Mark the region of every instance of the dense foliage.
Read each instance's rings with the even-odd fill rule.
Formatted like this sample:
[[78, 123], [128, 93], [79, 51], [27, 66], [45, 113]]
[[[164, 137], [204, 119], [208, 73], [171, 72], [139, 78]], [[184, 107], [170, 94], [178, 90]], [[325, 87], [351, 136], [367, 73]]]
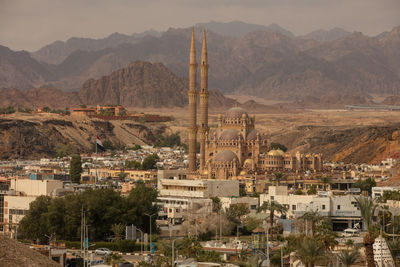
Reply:
[[156, 144], [156, 146], [163, 147], [171, 147], [180, 146], [181, 144], [181, 139], [178, 133], [174, 133], [166, 136], [160, 135], [156, 136], [161, 140]]
[[6, 107], [0, 107], [0, 114], [10, 114], [15, 113], [15, 111], [14, 107], [10, 106]]
[[82, 163], [80, 155], [73, 155], [70, 162], [70, 171], [69, 169], [70, 177], [71, 181], [78, 183], [79, 183], [81, 179], [82, 167]]
[[156, 164], [159, 159], [158, 155], [154, 153], [154, 154], [151, 155], [146, 157], [143, 161], [142, 164], [141, 169], [145, 170], [156, 169]]
[[282, 152], [286, 152], [287, 151], [287, 147], [282, 144], [275, 142], [271, 142], [270, 144], [270, 148], [272, 149], [279, 150], [277, 149], [284, 151]]
[[368, 179], [363, 180], [359, 180], [351, 186], [354, 188], [360, 188], [362, 192], [363, 191], [368, 191], [370, 195], [372, 192], [372, 187], [375, 187], [376, 185], [376, 183], [374, 179], [370, 177], [366, 178]]
[[[86, 213], [87, 225], [89, 225], [89, 238], [94, 241], [105, 240], [113, 236], [113, 225], [118, 224], [129, 225], [133, 224], [144, 231], [149, 233], [149, 218], [143, 214], [155, 214], [157, 211], [157, 206], [153, 204], [157, 197], [157, 191], [151, 188], [144, 187], [146, 186], [140, 181], [127, 197], [122, 196], [117, 192], [112, 189], [105, 189], [87, 190], [81, 193], [66, 196], [62, 198], [52, 198], [45, 196], [41, 196], [31, 203], [28, 214], [21, 220], [19, 230], [20, 234], [25, 238], [34, 240], [39, 239], [42, 243], [47, 241], [46, 235], [55, 234], [57, 239], [63, 239], [75, 241], [80, 239], [81, 214], [82, 208]], [[155, 216], [152, 216], [152, 222], [153, 232], [155, 229]]]

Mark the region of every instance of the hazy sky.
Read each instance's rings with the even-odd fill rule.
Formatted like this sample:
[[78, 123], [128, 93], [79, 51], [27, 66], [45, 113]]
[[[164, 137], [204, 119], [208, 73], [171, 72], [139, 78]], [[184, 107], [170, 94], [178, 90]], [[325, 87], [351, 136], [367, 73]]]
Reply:
[[395, 26], [400, 25], [400, 0], [0, 0], [0, 44], [7, 46], [14, 50], [25, 50], [32, 51], [57, 40], [65, 40], [73, 36], [80, 37], [102, 38], [114, 32], [129, 34], [152, 29], [162, 31], [172, 27], [187, 27], [200, 22], [207, 22], [212, 20], [225, 22], [235, 20], [251, 23], [268, 25], [272, 23], [276, 23], [298, 35], [306, 33], [320, 28], [327, 29], [335, 27], [341, 27], [351, 31], [360, 31], [368, 35], [375, 35], [383, 31], [390, 30]]

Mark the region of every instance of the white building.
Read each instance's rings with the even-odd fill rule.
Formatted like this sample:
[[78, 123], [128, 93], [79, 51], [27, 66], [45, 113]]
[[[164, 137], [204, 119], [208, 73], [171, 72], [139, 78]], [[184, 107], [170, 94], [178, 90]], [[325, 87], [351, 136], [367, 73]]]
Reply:
[[259, 198], [251, 197], [220, 197], [221, 204], [222, 210], [230, 209], [229, 208], [230, 206], [234, 204], [246, 204], [248, 207], [250, 212], [256, 212], [259, 206]]
[[3, 219], [4, 225], [4, 234], [14, 229], [14, 228], [28, 212], [30, 203], [36, 199], [36, 196], [19, 196], [5, 195], [4, 198], [4, 221]]
[[166, 221], [167, 220], [173, 224], [181, 222], [188, 210], [195, 210], [204, 214], [212, 212], [212, 197], [226, 197], [239, 196], [239, 181], [221, 180], [192, 180], [186, 179], [186, 170], [158, 170], [158, 185], [159, 196], [158, 198], [161, 209], [159, 213], [159, 219]]
[[275, 201], [287, 207], [289, 212], [287, 214], [289, 218], [298, 218], [308, 211], [318, 211], [320, 215], [330, 217], [332, 221], [334, 228], [341, 230], [348, 228], [353, 228], [354, 224], [361, 220], [361, 215], [356, 202], [354, 195], [349, 194], [347, 195], [334, 196], [331, 192], [321, 192], [317, 195], [299, 195], [289, 194], [286, 186], [269, 186], [269, 194], [260, 194], [260, 206], [267, 201]]
[[58, 180], [41, 180], [19, 179], [11, 179], [10, 191], [11, 190], [12, 190], [16, 192], [20, 192], [24, 195], [29, 196], [36, 196], [45, 195], [50, 196], [55, 189], [59, 189], [63, 188], [63, 182]]
[[395, 267], [395, 264], [392, 256], [387, 244], [386, 240], [381, 236], [377, 238], [376, 237], [374, 244], [373, 243], [374, 257], [375, 265], [378, 267]]

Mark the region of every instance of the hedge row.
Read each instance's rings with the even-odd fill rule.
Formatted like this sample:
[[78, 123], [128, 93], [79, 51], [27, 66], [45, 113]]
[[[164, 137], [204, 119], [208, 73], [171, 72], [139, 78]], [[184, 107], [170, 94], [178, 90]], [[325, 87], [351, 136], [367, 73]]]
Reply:
[[[100, 248], [107, 248], [113, 251], [119, 251], [124, 253], [128, 253], [141, 250], [141, 243], [136, 243], [135, 241], [129, 240], [121, 240], [117, 242], [96, 242], [95, 241], [94, 246], [90, 246], [90, 249], [93, 250]], [[67, 248], [81, 249], [81, 245], [80, 241], [60, 241], [57, 243], [65, 243]]]

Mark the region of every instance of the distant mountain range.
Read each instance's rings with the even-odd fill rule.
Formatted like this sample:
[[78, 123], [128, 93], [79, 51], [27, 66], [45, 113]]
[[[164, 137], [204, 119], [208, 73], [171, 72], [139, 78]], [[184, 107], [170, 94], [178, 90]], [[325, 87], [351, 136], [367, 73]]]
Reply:
[[[336, 28], [329, 31], [318, 31], [302, 36], [297, 37], [273, 25], [267, 26], [254, 25], [237, 22], [224, 23], [210, 22], [196, 27], [197, 46], [199, 51], [201, 46], [201, 27], [209, 28], [224, 35], [209, 31], [207, 36], [209, 53], [210, 73], [210, 89], [217, 89], [223, 93], [247, 94], [265, 98], [301, 101], [309, 96], [318, 97], [335, 93], [344, 95], [383, 94], [400, 95], [400, 26], [378, 37], [369, 37], [357, 32], [352, 33]], [[164, 33], [150, 32], [132, 36], [115, 34], [103, 39], [72, 38], [66, 42], [56, 42], [41, 49], [30, 56], [27, 52], [15, 52], [5, 47], [0, 47], [0, 88], [16, 88], [24, 90], [34, 87], [55, 87], [64, 91], [79, 90], [88, 79], [98, 79], [128, 65], [134, 61], [160, 62], [178, 77], [187, 77], [187, 69], [191, 28], [184, 29], [170, 29]], [[237, 30], [237, 37], [232, 36], [235, 26]]]
[[[65, 92], [55, 88], [33, 88], [25, 91], [16, 89], [0, 89], [0, 107], [10, 106], [21, 107], [31, 107], [47, 106], [54, 108], [76, 107], [83, 104], [87, 105], [110, 104], [141, 108], [146, 107], [184, 107], [188, 104], [187, 89], [188, 80], [178, 77], [161, 63], [151, 63], [143, 61], [135, 61], [124, 68], [117, 70], [106, 76], [103, 76], [99, 79], [90, 79], [85, 82], [80, 90], [76, 92]], [[281, 109], [278, 107], [267, 106], [252, 101], [248, 101], [242, 104], [233, 99], [226, 97], [218, 91], [211, 89], [209, 103], [211, 111], [223, 110], [237, 105], [246, 108], [251, 108], [252, 112], [275, 112]]]

